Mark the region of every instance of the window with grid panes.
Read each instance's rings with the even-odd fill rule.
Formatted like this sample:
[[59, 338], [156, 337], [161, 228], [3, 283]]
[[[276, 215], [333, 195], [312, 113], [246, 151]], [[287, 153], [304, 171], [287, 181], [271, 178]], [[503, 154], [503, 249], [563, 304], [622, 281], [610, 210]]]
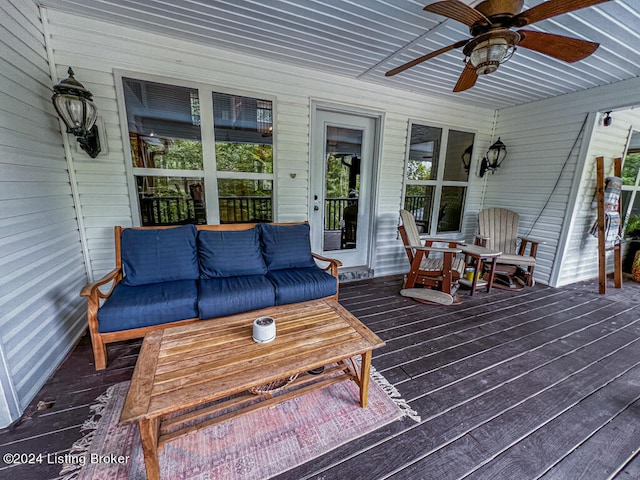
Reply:
[[461, 158], [467, 149], [472, 149], [475, 137], [474, 133], [466, 132], [448, 128], [435, 127], [413, 123], [410, 126], [410, 135], [406, 168], [404, 208], [413, 214], [422, 233], [433, 235], [440, 233], [461, 231], [461, 226], [468, 185], [469, 174]]

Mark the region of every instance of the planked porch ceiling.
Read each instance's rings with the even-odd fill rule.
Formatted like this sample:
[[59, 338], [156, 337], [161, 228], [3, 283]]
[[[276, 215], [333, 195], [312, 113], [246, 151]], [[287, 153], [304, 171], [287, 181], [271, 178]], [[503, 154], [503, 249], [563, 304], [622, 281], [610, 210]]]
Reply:
[[[95, 0], [33, 0], [46, 6], [151, 32], [235, 51], [240, 55], [250, 55], [384, 85], [490, 108], [503, 108], [623, 81], [640, 76], [640, 0], [616, 0], [537, 23], [527, 28], [590, 40], [602, 44], [595, 54], [580, 62], [568, 64], [522, 48], [494, 74], [481, 77], [475, 87], [465, 92], [454, 94], [452, 90], [463, 67], [462, 50], [454, 50], [393, 77], [384, 77], [385, 72], [419, 56], [469, 37], [467, 26], [421, 10], [430, 0], [207, 0]], [[525, 0], [525, 9], [539, 4], [543, 0]], [[462, 0], [476, 6], [480, 0]]]

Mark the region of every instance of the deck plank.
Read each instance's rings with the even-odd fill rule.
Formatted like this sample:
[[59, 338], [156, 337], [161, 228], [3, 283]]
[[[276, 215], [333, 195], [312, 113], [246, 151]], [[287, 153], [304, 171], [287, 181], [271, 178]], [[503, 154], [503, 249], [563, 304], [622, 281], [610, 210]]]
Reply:
[[[540, 285], [517, 292], [496, 289], [471, 296], [461, 290], [461, 306], [429, 306], [401, 296], [402, 276], [372, 279], [340, 285], [340, 303], [387, 343], [386, 347], [374, 351], [372, 365], [386, 377], [421, 416], [421, 424], [407, 418], [388, 425], [281, 475], [277, 478], [369, 479], [384, 478], [432, 480], [510, 478], [556, 480], [570, 478], [592, 480], [640, 478], [640, 424], [638, 420], [640, 372], [640, 323], [636, 313], [640, 304], [640, 285], [626, 282], [622, 290], [598, 296], [596, 280], [554, 289]], [[65, 453], [81, 435], [80, 426], [90, 414], [89, 407], [109, 385], [130, 379], [142, 343], [139, 339], [109, 345], [110, 364], [105, 371], [95, 372], [88, 337], [84, 337], [26, 410], [20, 421], [0, 432], [0, 452]], [[0, 466], [0, 478], [55, 479], [59, 473], [59, 465]], [[39, 401], [51, 402], [51, 407], [42, 411], [36, 408]]]

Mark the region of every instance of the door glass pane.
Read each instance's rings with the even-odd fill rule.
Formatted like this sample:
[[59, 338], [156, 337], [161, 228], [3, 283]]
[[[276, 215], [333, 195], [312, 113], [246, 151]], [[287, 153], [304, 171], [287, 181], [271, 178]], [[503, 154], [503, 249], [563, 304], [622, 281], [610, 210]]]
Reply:
[[328, 126], [326, 130], [326, 143], [325, 147], [326, 157], [324, 215], [323, 251], [347, 249], [355, 249], [357, 245], [357, 230], [360, 188], [361, 156], [363, 136], [362, 130]]
[[220, 223], [247, 223], [268, 222], [272, 222], [272, 192], [273, 182], [268, 180], [218, 179]]
[[437, 232], [457, 232], [461, 230], [462, 213], [463, 209], [466, 192], [466, 187], [442, 186], [440, 205], [438, 216]]
[[472, 133], [449, 130], [446, 153], [444, 172], [444, 181], [468, 181], [468, 172], [465, 168], [462, 159], [463, 154], [473, 148], [474, 138], [474, 134]]
[[439, 153], [440, 141], [443, 129], [415, 124], [411, 126], [411, 133], [407, 178], [409, 180], [435, 180], [437, 177]]
[[203, 183], [202, 178], [143, 176], [136, 176], [136, 180], [141, 214], [141, 222], [143, 226], [195, 224], [206, 224], [206, 218]]
[[430, 230], [430, 222], [433, 205], [434, 192], [435, 186], [413, 185], [407, 185], [404, 205], [404, 209], [412, 213], [415, 218], [418, 227], [421, 233], [428, 233]]

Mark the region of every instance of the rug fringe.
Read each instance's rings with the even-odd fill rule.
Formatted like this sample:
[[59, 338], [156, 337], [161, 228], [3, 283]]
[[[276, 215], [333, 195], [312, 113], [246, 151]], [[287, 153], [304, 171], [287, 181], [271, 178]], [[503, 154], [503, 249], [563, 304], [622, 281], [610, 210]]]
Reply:
[[402, 418], [407, 417], [419, 423], [421, 422], [421, 418], [417, 411], [412, 408], [405, 399], [403, 399], [400, 393], [395, 386], [390, 383], [387, 379], [372, 366], [370, 368], [370, 376], [376, 383], [394, 402], [398, 406], [402, 413]]
[[[88, 451], [95, 434], [99, 421], [103, 414], [108, 402], [112, 397], [117, 384], [108, 388], [106, 392], [97, 397], [94, 404], [89, 407], [91, 415], [83, 424], [80, 429], [80, 432], [85, 433], [82, 437], [73, 444], [69, 450], [69, 453], [74, 456], [85, 455]], [[78, 477], [83, 465], [80, 462], [63, 465], [59, 477], [55, 480], [76, 480]]]
[[[79, 430], [85, 434], [71, 446], [69, 453], [74, 456], [78, 456], [87, 454], [100, 420], [109, 401], [118, 385], [118, 384], [109, 387], [103, 394], [96, 398], [95, 403], [89, 407], [91, 415], [83, 424]], [[370, 366], [370, 376], [375, 382], [399, 408], [401, 412], [401, 419], [407, 417], [417, 422], [421, 422], [421, 418], [418, 414], [401, 395], [397, 388], [393, 385], [380, 373], [376, 370], [374, 366]], [[65, 464], [62, 468], [59, 476], [55, 480], [77, 480], [83, 465], [79, 463]]]

